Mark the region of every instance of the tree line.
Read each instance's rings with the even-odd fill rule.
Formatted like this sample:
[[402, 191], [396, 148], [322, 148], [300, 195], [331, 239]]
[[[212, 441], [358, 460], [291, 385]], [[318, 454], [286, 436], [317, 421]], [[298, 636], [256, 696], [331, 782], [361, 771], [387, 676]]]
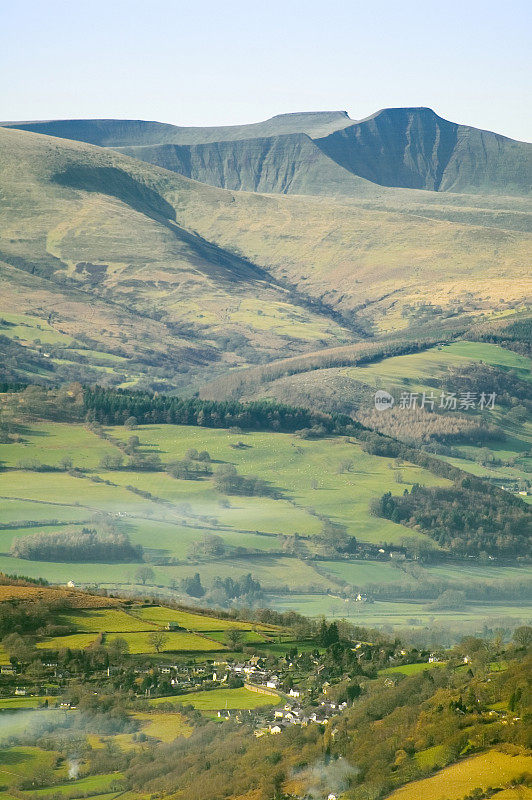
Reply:
[[10, 554], [17, 558], [40, 561], [57, 562], [118, 562], [139, 561], [142, 557], [142, 547], [138, 545], [132, 545], [127, 534], [111, 531], [101, 531], [84, 527], [81, 531], [65, 531], [45, 533], [39, 533], [16, 538], [10, 547]]
[[373, 513], [397, 523], [422, 530], [430, 536], [445, 550], [458, 554], [479, 556], [480, 555], [525, 558], [531, 557], [530, 539], [531, 523], [531, 513], [528, 507], [507, 493], [495, 496], [487, 485], [473, 479], [465, 478], [451, 487], [425, 487], [415, 484], [410, 493], [406, 488], [402, 496], [395, 496], [387, 491], [371, 505]]
[[188, 399], [139, 391], [86, 387], [83, 391], [83, 401], [88, 420], [94, 420], [105, 425], [140, 424], [177, 424], [221, 428], [237, 427], [242, 430], [268, 430], [284, 432], [293, 432], [318, 426], [328, 433], [343, 432], [347, 426], [354, 431], [358, 426], [349, 417], [342, 415], [317, 414], [308, 409], [293, 407], [275, 402], [255, 401], [243, 404], [235, 401], [215, 401], [192, 398]]

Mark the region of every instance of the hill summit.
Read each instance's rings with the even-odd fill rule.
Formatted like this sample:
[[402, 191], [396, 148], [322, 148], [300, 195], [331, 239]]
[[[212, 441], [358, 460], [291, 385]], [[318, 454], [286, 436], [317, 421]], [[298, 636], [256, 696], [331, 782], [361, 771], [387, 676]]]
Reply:
[[346, 111], [304, 112], [281, 114], [261, 122], [245, 125], [214, 127], [181, 127], [152, 121], [104, 119], [8, 122], [5, 126], [110, 148], [210, 185], [228, 189], [290, 194], [318, 194], [357, 197], [371, 195], [374, 186], [479, 194], [527, 195], [532, 184], [531, 157], [532, 144], [516, 141], [495, 133], [445, 120], [428, 107], [383, 109], [361, 120], [351, 120]]

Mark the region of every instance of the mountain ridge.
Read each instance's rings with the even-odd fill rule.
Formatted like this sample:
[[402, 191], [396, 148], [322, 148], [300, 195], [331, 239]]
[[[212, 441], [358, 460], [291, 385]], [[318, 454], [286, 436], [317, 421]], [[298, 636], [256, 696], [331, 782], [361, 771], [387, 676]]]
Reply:
[[346, 111], [282, 113], [264, 121], [247, 125], [212, 127], [182, 127], [156, 122], [137, 120], [67, 120], [2, 123], [2, 126], [103, 146], [220, 188], [271, 193], [361, 197], [380, 187], [415, 189], [443, 192], [527, 196], [532, 186], [532, 145], [499, 134], [446, 120], [427, 107], [384, 108], [360, 120], [351, 120]]

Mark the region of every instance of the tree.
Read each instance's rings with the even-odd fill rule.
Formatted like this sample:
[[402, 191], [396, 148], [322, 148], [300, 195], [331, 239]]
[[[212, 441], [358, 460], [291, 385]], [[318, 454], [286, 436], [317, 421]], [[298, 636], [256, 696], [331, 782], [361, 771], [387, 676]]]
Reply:
[[201, 581], [199, 573], [195, 573], [194, 577], [187, 577], [183, 579], [182, 584], [182, 588], [184, 592], [190, 596], [195, 597], [203, 597], [205, 594], [205, 590], [201, 583]]
[[99, 467], [103, 469], [115, 470], [119, 470], [122, 466], [123, 462], [123, 456], [119, 454], [107, 453], [102, 456], [100, 460]]
[[243, 632], [241, 629], [234, 627], [229, 627], [226, 632], [226, 636], [227, 642], [232, 651], [236, 651], [240, 649], [242, 645], [243, 639]]
[[437, 609], [463, 609], [466, 601], [466, 595], [464, 591], [452, 589], [447, 589], [441, 593], [432, 605], [432, 608]]
[[525, 625], [516, 628], [513, 634], [513, 640], [518, 646], [526, 648], [532, 644], [532, 627]]
[[12, 633], [4, 637], [2, 641], [2, 646], [11, 658], [18, 662], [28, 664], [31, 660], [33, 655], [33, 651], [31, 647], [23, 637], [16, 633]]
[[143, 566], [136, 571], [135, 576], [136, 581], [142, 583], [142, 585], [146, 585], [146, 583], [153, 583], [155, 579], [155, 574], [153, 569], [149, 566]]
[[108, 644], [109, 655], [116, 660], [119, 661], [128, 653], [130, 649], [129, 644], [125, 638], [121, 637], [114, 637]]
[[163, 631], [153, 631], [148, 634], [148, 642], [154, 649], [159, 654], [168, 641], [168, 635]]

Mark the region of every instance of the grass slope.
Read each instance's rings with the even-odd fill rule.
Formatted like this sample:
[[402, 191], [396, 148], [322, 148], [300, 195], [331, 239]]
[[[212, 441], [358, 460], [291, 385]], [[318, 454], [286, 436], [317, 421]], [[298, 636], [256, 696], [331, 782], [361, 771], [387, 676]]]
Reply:
[[[527, 292], [526, 201], [520, 198], [478, 197], [380, 188], [359, 200], [259, 195], [216, 189], [100, 147], [1, 127], [0, 187], [4, 195], [0, 244], [0, 278], [6, 322], [0, 332], [7, 337], [5, 360], [18, 378], [34, 374], [53, 380], [72, 377], [124, 385], [140, 381], [190, 387], [234, 366], [354, 341], [353, 329], [378, 327], [393, 307], [395, 316], [404, 305], [428, 299], [445, 307], [467, 299], [466, 312], [522, 302]], [[35, 363], [23, 365], [22, 352], [30, 353]], [[343, 325], [338, 313], [350, 321]]]
[[496, 750], [492, 750], [462, 761], [448, 767], [429, 778], [409, 784], [397, 790], [389, 796], [389, 800], [460, 800], [467, 794], [478, 788], [485, 790], [490, 787], [501, 787], [531, 769], [532, 761], [531, 756], [521, 755], [511, 756]]

